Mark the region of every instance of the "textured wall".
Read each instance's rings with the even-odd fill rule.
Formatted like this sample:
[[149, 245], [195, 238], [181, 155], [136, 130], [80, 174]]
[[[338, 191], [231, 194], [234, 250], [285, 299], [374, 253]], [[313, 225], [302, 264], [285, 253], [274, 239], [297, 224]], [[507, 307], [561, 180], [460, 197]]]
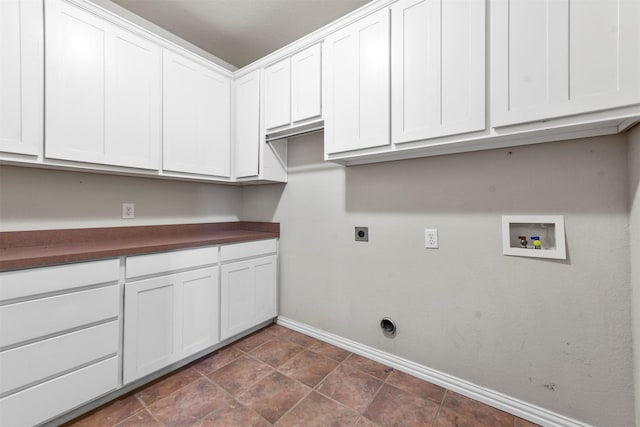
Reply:
[[[236, 221], [241, 211], [242, 191], [239, 187], [141, 178], [5, 166], [0, 166], [0, 231], [8, 231], [65, 228], [124, 226], [180, 223]], [[121, 206], [123, 202], [135, 202], [136, 219], [121, 220]]]
[[[281, 315], [380, 349], [593, 425], [628, 426], [634, 422], [629, 258], [627, 144], [625, 135], [349, 167], [322, 162], [322, 134], [315, 134], [289, 141], [289, 184], [244, 189], [243, 219], [281, 221]], [[568, 260], [562, 261], [502, 256], [501, 214], [565, 214]], [[378, 325], [382, 316], [392, 316], [400, 329], [395, 339], [383, 338]], [[439, 229], [440, 250], [424, 250], [424, 231], [429, 226]], [[354, 242], [354, 226], [369, 226], [370, 242]]]
[[633, 348], [634, 360], [636, 407], [636, 425], [640, 427], [640, 125], [638, 125], [628, 134], [629, 142], [629, 195], [631, 250], [631, 279], [633, 299], [632, 298], [633, 316]]

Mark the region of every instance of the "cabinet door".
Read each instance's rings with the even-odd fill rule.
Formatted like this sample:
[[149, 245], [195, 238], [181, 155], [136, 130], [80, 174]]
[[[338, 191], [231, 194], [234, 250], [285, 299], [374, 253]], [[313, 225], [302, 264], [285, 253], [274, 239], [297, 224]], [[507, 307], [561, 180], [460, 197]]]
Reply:
[[321, 106], [321, 45], [317, 44], [291, 57], [291, 120], [293, 123], [318, 117], [322, 115]]
[[255, 299], [256, 303], [255, 314], [255, 324], [277, 317], [277, 256], [273, 255], [254, 260], [255, 284]]
[[219, 292], [218, 267], [211, 267], [138, 281], [125, 284], [124, 342], [123, 371], [124, 383], [128, 383], [213, 345], [218, 342], [218, 296]]
[[50, 158], [157, 170], [160, 145], [160, 48], [148, 40], [115, 26], [93, 14], [60, 0], [47, 1], [46, 16], [46, 127], [47, 139], [45, 149], [46, 156]]
[[40, 155], [43, 137], [43, 42], [43, 27], [42, 4], [41, 0], [1, 0], [0, 5], [0, 152], [5, 152], [32, 155]]
[[259, 153], [261, 140], [260, 135], [260, 69], [241, 77], [235, 81], [235, 100], [234, 123], [235, 134], [234, 173], [236, 178], [253, 176], [257, 176], [259, 172]]
[[106, 50], [107, 36], [106, 23], [94, 15], [59, 0], [47, 1], [46, 18], [46, 132], [47, 136], [46, 149], [46, 156], [52, 158], [98, 162], [104, 161], [106, 156], [104, 139], [105, 135], [106, 75]]
[[108, 163], [116, 165], [149, 169], [159, 169], [161, 127], [161, 48], [150, 41], [114, 26], [111, 35], [108, 40], [106, 57], [107, 63], [105, 127], [105, 153]]
[[579, 0], [497, 0], [492, 3], [491, 12], [492, 126], [500, 126], [552, 118], [640, 103], [640, 11], [640, 3], [636, 1], [614, 0], [583, 1]]
[[164, 50], [163, 61], [163, 168], [170, 171], [230, 177], [230, 79], [186, 57]]
[[390, 145], [389, 118], [390, 57], [389, 9], [383, 9], [328, 36], [324, 42], [323, 75], [323, 96], [325, 107], [325, 153], [330, 154], [353, 150]]
[[392, 6], [392, 138], [394, 143], [399, 143], [481, 130], [485, 129], [485, 2], [480, 0], [441, 1], [427, 0], [402, 0]]
[[221, 339], [227, 339], [277, 315], [276, 308], [277, 279], [276, 272], [276, 256], [269, 256], [256, 259], [230, 263], [221, 267], [222, 276], [221, 283]]
[[182, 310], [183, 315], [182, 324], [182, 337], [180, 349], [182, 356], [186, 357], [206, 348], [214, 345], [219, 342], [219, 267], [214, 267], [196, 271], [182, 279]]
[[123, 382], [127, 383], [164, 367], [179, 359], [180, 347], [179, 335], [181, 331], [180, 317], [181, 313], [177, 312], [181, 307], [180, 300], [180, 279], [177, 274], [125, 284], [124, 340], [123, 355]]
[[265, 97], [264, 104], [265, 124], [265, 128], [269, 130], [290, 124], [291, 116], [291, 68], [291, 60], [287, 58], [265, 69], [263, 74], [265, 87], [264, 89]]

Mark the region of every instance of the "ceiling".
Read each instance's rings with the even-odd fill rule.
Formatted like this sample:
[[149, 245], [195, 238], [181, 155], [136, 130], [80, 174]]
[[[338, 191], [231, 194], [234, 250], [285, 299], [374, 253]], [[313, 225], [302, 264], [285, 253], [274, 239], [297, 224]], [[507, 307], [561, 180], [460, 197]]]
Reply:
[[117, 4], [235, 66], [240, 68], [302, 37], [369, 2], [371, 0], [111, 0]]

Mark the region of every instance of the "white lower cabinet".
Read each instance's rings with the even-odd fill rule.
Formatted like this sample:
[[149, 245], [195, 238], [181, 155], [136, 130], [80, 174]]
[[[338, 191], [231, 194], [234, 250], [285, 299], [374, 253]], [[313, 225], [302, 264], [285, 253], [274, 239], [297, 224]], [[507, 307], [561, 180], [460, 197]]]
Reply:
[[[229, 253], [236, 257], [247, 257], [252, 256], [253, 258], [225, 263], [225, 247], [223, 247], [221, 274], [221, 292], [220, 319], [221, 339], [227, 339], [250, 328], [277, 316], [277, 269], [276, 240], [268, 240], [268, 241], [245, 243], [234, 245], [229, 245]], [[274, 254], [264, 256], [270, 252]]]
[[[125, 285], [123, 381], [126, 384], [158, 370], [214, 345], [219, 342], [218, 314], [219, 310], [219, 268], [214, 266], [139, 280], [128, 281]], [[127, 266], [131, 265], [131, 270], [140, 270], [135, 264], [153, 264], [154, 259], [158, 261], [158, 273], [172, 265], [176, 267], [178, 259], [188, 259], [191, 253], [193, 262], [202, 262], [200, 258], [210, 251], [209, 263], [217, 263], [217, 248], [205, 248], [205, 251], [198, 249], [132, 257], [127, 260]]]
[[120, 359], [119, 354], [121, 296], [119, 282], [120, 260], [107, 260], [5, 272], [0, 274], [0, 426], [35, 425], [46, 421], [118, 388]]
[[123, 386], [213, 347], [224, 339], [231, 338], [277, 316], [277, 238], [257, 241], [163, 252], [124, 258], [124, 310], [123, 303], [121, 258], [4, 272], [0, 272], [0, 426], [28, 426], [51, 421]]

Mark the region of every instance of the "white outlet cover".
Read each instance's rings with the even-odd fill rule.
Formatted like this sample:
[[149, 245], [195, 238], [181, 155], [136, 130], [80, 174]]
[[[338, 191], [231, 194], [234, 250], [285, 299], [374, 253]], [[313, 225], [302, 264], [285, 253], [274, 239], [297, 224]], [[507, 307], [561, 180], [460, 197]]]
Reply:
[[425, 229], [425, 248], [436, 249], [438, 249], [439, 246], [438, 241], [438, 233], [437, 229]]
[[122, 218], [125, 219], [131, 219], [135, 218], [135, 204], [133, 203], [122, 203]]

